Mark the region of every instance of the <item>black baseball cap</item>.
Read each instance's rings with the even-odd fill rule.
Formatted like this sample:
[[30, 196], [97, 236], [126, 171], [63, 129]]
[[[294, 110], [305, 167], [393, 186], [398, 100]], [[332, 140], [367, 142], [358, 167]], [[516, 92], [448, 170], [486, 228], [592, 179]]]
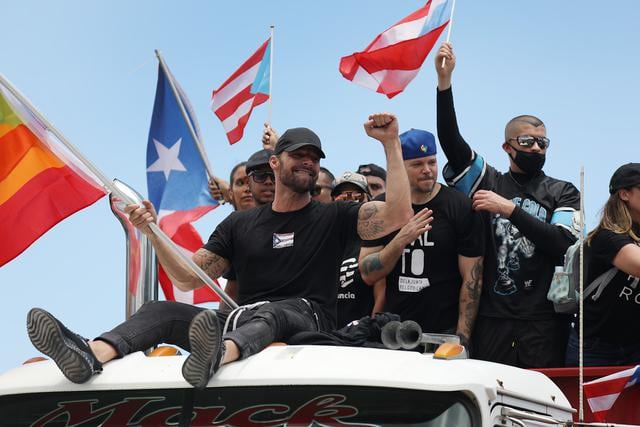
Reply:
[[365, 176], [375, 176], [380, 178], [386, 182], [386, 173], [385, 169], [375, 164], [371, 163], [372, 164], [364, 164], [359, 166], [356, 172]]
[[282, 134], [278, 140], [275, 147], [274, 154], [278, 155], [285, 151], [289, 152], [294, 151], [305, 146], [311, 146], [317, 149], [322, 159], [326, 157], [322, 150], [320, 138], [312, 131], [310, 129], [301, 127], [302, 128], [293, 128], [289, 129]]
[[251, 170], [257, 169], [262, 166], [268, 165], [270, 156], [273, 154], [273, 150], [263, 149], [256, 152], [251, 155], [247, 161], [245, 166], [247, 175]]
[[616, 170], [610, 179], [609, 190], [610, 194], [614, 193], [618, 190], [631, 188], [640, 185], [640, 163], [627, 163]]

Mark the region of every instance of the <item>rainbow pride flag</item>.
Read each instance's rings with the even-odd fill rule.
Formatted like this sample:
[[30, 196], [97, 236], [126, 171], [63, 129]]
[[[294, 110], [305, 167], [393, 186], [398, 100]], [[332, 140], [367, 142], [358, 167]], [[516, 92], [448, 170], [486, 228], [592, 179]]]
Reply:
[[59, 222], [74, 213], [92, 204], [107, 193], [102, 186], [68, 153], [64, 153], [64, 148], [48, 136], [47, 130], [0, 85], [0, 234], [2, 241], [0, 248], [0, 267], [19, 255], [42, 235]]

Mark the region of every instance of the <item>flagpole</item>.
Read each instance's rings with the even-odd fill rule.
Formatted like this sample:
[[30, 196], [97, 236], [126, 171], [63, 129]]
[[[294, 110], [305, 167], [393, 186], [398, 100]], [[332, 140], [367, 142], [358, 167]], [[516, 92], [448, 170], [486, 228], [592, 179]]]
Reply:
[[584, 283], [584, 217], [584, 199], [585, 195], [584, 190], [584, 166], [581, 166], [580, 175], [580, 232], [579, 236], [580, 246], [580, 255], [579, 288], [579, 371], [579, 411], [578, 415], [580, 423], [584, 421], [584, 395], [583, 391], [584, 381], [583, 337], [584, 321], [583, 303]]
[[[454, 12], [455, 8], [455, 4], [456, 0], [453, 0], [452, 5], [451, 14], [449, 22], [447, 35], [446, 40], [447, 43], [449, 43], [451, 35], [452, 29]], [[445, 64], [445, 58], [443, 58], [442, 61], [441, 68], [444, 68]]]
[[272, 74], [273, 67], [274, 45], [274, 25], [270, 25], [270, 53], [269, 76], [269, 87], [268, 110], [268, 122], [271, 126], [272, 116], [272, 80], [273, 72]]
[[203, 145], [195, 130], [180, 96], [174, 82], [168, 67], [160, 51], [156, 49], [155, 53], [159, 61], [161, 67], [166, 76], [182, 115], [191, 135], [195, 142], [200, 156], [204, 163], [207, 174], [210, 179], [213, 179], [214, 175], [210, 165]]
[[[35, 118], [65, 146], [95, 177], [103, 186], [107, 190], [128, 204], [139, 204], [139, 201], [133, 199], [128, 195], [123, 192], [94, 165], [72, 144], [68, 141], [64, 135], [56, 129], [46, 117], [37, 110], [31, 102], [0, 73], [0, 83], [4, 87], [35, 116]], [[156, 223], [150, 223], [148, 227], [168, 246], [170, 250], [191, 268], [197, 276], [219, 296], [224, 302], [232, 308], [238, 308], [237, 304], [189, 257], [181, 250], [177, 246], [159, 227]]]

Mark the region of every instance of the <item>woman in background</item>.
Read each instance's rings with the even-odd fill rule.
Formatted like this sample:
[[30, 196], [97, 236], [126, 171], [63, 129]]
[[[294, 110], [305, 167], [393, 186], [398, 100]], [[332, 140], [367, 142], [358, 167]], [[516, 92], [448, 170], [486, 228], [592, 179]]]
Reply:
[[[584, 366], [627, 365], [640, 363], [640, 246], [640, 163], [628, 163], [617, 169], [611, 178], [609, 188], [610, 196], [603, 208], [602, 217], [597, 227], [587, 235], [587, 242], [589, 255], [587, 263], [588, 267], [585, 286], [602, 274], [614, 267], [618, 270], [599, 296], [595, 300], [592, 293], [584, 301]], [[567, 366], [576, 366], [578, 362], [578, 323], [571, 333], [567, 351]]]

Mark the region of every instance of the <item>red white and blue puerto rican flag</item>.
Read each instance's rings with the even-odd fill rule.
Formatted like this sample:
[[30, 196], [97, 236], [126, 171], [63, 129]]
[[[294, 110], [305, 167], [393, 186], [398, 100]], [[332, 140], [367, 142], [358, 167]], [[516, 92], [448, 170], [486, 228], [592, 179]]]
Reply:
[[[196, 117], [185, 94], [171, 74], [166, 74], [159, 65], [157, 88], [147, 147], [147, 181], [149, 198], [158, 212], [159, 226], [172, 240], [186, 251], [192, 253], [202, 247], [203, 243], [199, 234], [191, 223], [219, 205], [208, 192], [208, 181], [205, 166], [169, 83], [169, 78], [174, 83], [194, 130], [199, 138], [199, 129]], [[173, 285], [161, 267], [158, 277], [166, 299], [194, 304], [220, 300], [211, 289], [205, 286], [190, 292], [183, 292]]]
[[597, 421], [604, 422], [609, 409], [611, 409], [621, 393], [626, 389], [640, 383], [640, 364], [632, 368], [628, 369], [597, 379], [584, 384], [584, 391], [587, 401], [592, 412]]
[[430, 0], [426, 5], [403, 19], [376, 37], [373, 41], [365, 50], [342, 58], [340, 62], [339, 70], [346, 79], [364, 87], [386, 95], [388, 98], [392, 98], [403, 91], [408, 84], [414, 79], [427, 56], [450, 20], [453, 0]]
[[271, 37], [260, 46], [260, 48], [246, 61], [217, 89], [213, 91], [211, 105], [212, 110], [221, 121], [230, 144], [234, 144], [242, 139], [245, 126], [254, 107], [263, 103], [269, 99], [270, 91]]

